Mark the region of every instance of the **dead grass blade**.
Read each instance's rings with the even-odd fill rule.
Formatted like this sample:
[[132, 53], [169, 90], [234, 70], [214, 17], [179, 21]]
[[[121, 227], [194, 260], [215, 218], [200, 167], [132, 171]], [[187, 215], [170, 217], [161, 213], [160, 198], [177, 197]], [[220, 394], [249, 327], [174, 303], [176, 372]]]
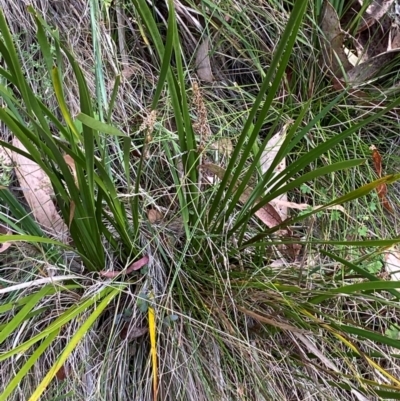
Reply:
[[306, 330], [300, 329], [291, 325], [269, 318], [266, 317], [255, 312], [249, 310], [243, 307], [235, 305], [237, 309], [242, 312], [246, 315], [260, 322], [265, 323], [278, 328], [284, 330], [296, 333], [301, 333], [306, 334], [307, 332]]
[[149, 306], [148, 310], [149, 330], [150, 341], [151, 349], [152, 371], [153, 383], [153, 401], [157, 401], [158, 379], [157, 356], [156, 332], [156, 323], [155, 312], [153, 307]]

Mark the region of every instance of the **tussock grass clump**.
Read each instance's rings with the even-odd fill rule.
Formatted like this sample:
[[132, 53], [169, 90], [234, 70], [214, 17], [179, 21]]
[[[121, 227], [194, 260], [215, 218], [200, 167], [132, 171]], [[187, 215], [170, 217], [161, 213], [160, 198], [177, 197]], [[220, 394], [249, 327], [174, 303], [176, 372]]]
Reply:
[[[40, 221], [23, 195], [29, 188], [22, 188], [6, 164], [0, 164], [0, 244], [13, 244], [0, 254], [0, 351], [1, 399], [176, 400], [357, 400], [397, 399], [400, 385], [398, 362], [398, 284], [387, 272], [387, 253], [398, 243], [396, 197], [397, 159], [398, 104], [391, 73], [358, 85], [363, 101], [355, 99], [354, 87], [343, 84], [339, 91], [334, 76], [321, 64], [321, 5], [304, 2], [159, 2], [61, 2], [0, 2], [0, 21], [2, 149], [15, 160], [16, 151], [50, 178], [49, 198], [64, 221], [66, 239]], [[282, 218], [276, 200], [285, 193], [292, 203], [309, 205]], [[376, 172], [369, 146], [380, 148], [387, 176]], [[384, 211], [376, 190], [387, 184], [393, 212]], [[271, 139], [279, 131], [283, 138], [278, 148], [271, 149]], [[199, 71], [199, 47], [204, 54], [206, 76]], [[262, 165], [269, 152], [276, 152], [269, 165]], [[333, 4], [338, 14], [347, 12], [340, 4]]]

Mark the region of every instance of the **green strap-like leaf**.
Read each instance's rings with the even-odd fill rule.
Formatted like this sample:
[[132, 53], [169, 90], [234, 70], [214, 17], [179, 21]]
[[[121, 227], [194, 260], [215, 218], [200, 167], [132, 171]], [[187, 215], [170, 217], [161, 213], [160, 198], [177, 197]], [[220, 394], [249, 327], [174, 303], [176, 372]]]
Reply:
[[126, 137], [127, 135], [115, 127], [112, 126], [106, 123], [100, 121], [83, 113], [80, 113], [77, 117], [77, 119], [83, 123], [85, 125], [97, 131], [102, 132], [109, 135]]

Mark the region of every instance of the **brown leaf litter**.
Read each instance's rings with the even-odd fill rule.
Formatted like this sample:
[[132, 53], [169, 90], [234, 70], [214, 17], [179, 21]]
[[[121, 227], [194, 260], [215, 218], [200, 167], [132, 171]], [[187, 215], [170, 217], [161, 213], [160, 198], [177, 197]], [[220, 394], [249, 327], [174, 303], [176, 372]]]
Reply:
[[[68, 236], [68, 228], [59, 214], [53, 201], [54, 193], [49, 177], [45, 173], [38, 164], [16, 152], [12, 152], [12, 157], [17, 178], [20, 185], [23, 189], [24, 196], [29, 206], [36, 221], [52, 236], [66, 243]], [[27, 152], [27, 150], [17, 138], [13, 138], [13, 146]]]

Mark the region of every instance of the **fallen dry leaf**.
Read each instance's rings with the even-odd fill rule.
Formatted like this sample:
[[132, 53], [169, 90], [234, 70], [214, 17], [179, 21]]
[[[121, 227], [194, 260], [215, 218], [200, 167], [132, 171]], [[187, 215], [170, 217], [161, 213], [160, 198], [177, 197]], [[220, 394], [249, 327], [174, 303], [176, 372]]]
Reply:
[[[282, 223], [282, 220], [279, 214], [276, 210], [271, 204], [267, 204], [262, 208], [256, 211], [255, 214], [267, 227], [272, 228]], [[208, 163], [198, 167], [203, 171], [203, 172], [216, 175], [219, 179], [223, 179], [226, 170], [212, 163]], [[247, 186], [242, 194], [241, 194], [239, 199], [241, 203], [246, 203], [251, 196], [253, 189]], [[240, 183], [235, 184], [235, 191], [240, 184]]]
[[69, 155], [65, 155], [64, 158], [64, 160], [69, 167], [72, 175], [74, 177], [74, 181], [77, 187], [78, 188], [79, 188], [77, 176], [76, 170], [75, 163], [74, 159]]
[[[287, 130], [290, 124], [291, 123], [286, 123], [279, 132], [272, 136], [267, 145], [262, 153], [260, 160], [260, 168], [263, 175], [268, 171], [281, 147], [282, 144], [286, 137]], [[278, 203], [277, 201], [287, 202], [287, 194], [285, 193], [279, 196], [278, 198], [271, 200], [270, 204], [276, 209], [282, 220], [285, 220], [288, 216], [288, 211], [286, 206], [282, 203]], [[274, 175], [281, 173], [286, 167], [286, 160], [284, 157], [281, 162], [275, 167], [274, 171]]]
[[210, 149], [213, 150], [217, 151], [223, 155], [223, 156], [228, 157], [232, 154], [233, 150], [233, 145], [231, 139], [227, 137], [223, 137], [218, 140], [210, 145]]
[[400, 253], [397, 247], [392, 247], [386, 252], [384, 257], [385, 267], [386, 271], [391, 275], [391, 280], [396, 281], [400, 281]]
[[[391, 39], [392, 23], [386, 12], [393, 4], [393, 0], [379, 0], [373, 2], [368, 9], [362, 25], [357, 33], [357, 37], [353, 39], [353, 45], [357, 51], [357, 56], [350, 50], [344, 47], [344, 40], [347, 34], [342, 30], [338, 15], [328, 0], [324, 4], [322, 13], [321, 28], [325, 36], [321, 41], [322, 54], [324, 63], [330, 74], [335, 90], [341, 90], [349, 84], [353, 86], [364, 84], [370, 80], [378, 77], [381, 71], [394, 61], [400, 51], [397, 47], [400, 40], [395, 37], [394, 46]], [[346, 18], [354, 19], [358, 12], [351, 7]], [[346, 24], [352, 23], [349, 19]], [[380, 22], [375, 24], [376, 20]], [[365, 97], [363, 93], [360, 94]]]
[[[386, 183], [382, 183], [377, 186], [376, 190], [379, 198], [384, 208], [391, 213], [395, 212], [394, 211], [387, 197], [387, 187]], [[382, 176], [382, 158], [379, 152], [375, 146], [371, 144], [370, 150], [372, 150], [372, 156], [374, 168], [379, 178], [383, 177]]]
[[[11, 241], [7, 241], [9, 242], [0, 243], [0, 253], [2, 253], [6, 251], [13, 243]], [[8, 235], [12, 235], [12, 232], [8, 230], [3, 227], [0, 226], [0, 234]]]
[[[259, 218], [267, 227], [272, 228], [280, 225], [283, 221], [280, 215], [275, 208], [275, 207], [268, 203], [264, 206], [255, 212], [255, 216]], [[225, 170], [217, 165], [211, 163], [198, 166], [201, 170], [209, 174], [215, 174], [221, 180], [225, 174]], [[296, 259], [300, 252], [301, 248], [299, 244], [294, 243], [292, 244], [285, 244], [280, 247], [281, 252], [285, 252], [292, 260]], [[239, 200], [242, 204], [246, 203], [251, 196], [253, 191], [252, 187], [246, 187], [244, 191], [240, 196]], [[278, 231], [277, 234], [288, 238], [293, 238], [293, 232], [287, 227]], [[235, 191], [240, 184], [238, 182], [235, 186]], [[255, 203], [259, 202], [258, 198]]]
[[[50, 180], [38, 164], [13, 151], [12, 156], [14, 162], [16, 175], [20, 184], [24, 191], [24, 195], [35, 219], [48, 233], [61, 241], [66, 242], [68, 235], [68, 228], [58, 213], [52, 199], [54, 195], [53, 189]], [[13, 138], [13, 145], [26, 152], [28, 151], [17, 138]]]
[[214, 80], [211, 67], [209, 53], [209, 38], [205, 36], [205, 38], [198, 48], [196, 55], [196, 62], [195, 60], [197, 74], [201, 80], [208, 82], [213, 82]]
[[148, 209], [147, 215], [148, 219], [151, 224], [155, 224], [160, 222], [162, 221], [164, 217], [163, 214], [156, 209], [150, 209], [149, 211]]
[[142, 336], [148, 332], [148, 327], [130, 327], [130, 323], [125, 323], [125, 324], [120, 333], [120, 338], [122, 339], [126, 339], [130, 340], [138, 338]]
[[100, 271], [99, 274], [104, 277], [107, 278], [114, 278], [123, 273], [125, 274], [129, 274], [134, 271], [139, 270], [149, 262], [149, 256], [145, 256], [143, 257], [137, 261], [132, 263], [126, 270], [122, 271]]
[[58, 380], [61, 381], [65, 380], [69, 374], [69, 370], [64, 363], [56, 373], [55, 375]]
[[373, 145], [371, 145], [370, 150], [372, 150], [372, 155], [373, 165], [379, 179], [380, 178], [382, 177], [382, 158], [379, 152], [375, 146]]
[[378, 55], [369, 59], [363, 63], [359, 64], [347, 72], [347, 78], [349, 83], [353, 85], [357, 85], [362, 84], [371, 79], [375, 78], [379, 73], [384, 68], [391, 62], [400, 54], [400, 49], [395, 49]]
[[371, 4], [368, 7], [357, 31], [358, 34], [370, 27], [377, 22], [389, 11], [393, 4], [394, 0], [373, 0]]
[[[307, 204], [299, 204], [297, 203], [280, 200], [275, 200], [276, 204], [284, 206], [288, 208], [300, 210], [305, 210], [311, 207]], [[344, 212], [342, 213], [346, 213], [346, 212], [343, 206], [339, 205], [335, 205], [325, 208], [328, 210], [338, 210]], [[322, 205], [311, 206], [312, 211], [320, 208], [324, 206]]]
[[392, 29], [392, 19], [388, 15], [384, 15], [377, 24], [373, 24], [372, 26], [358, 34], [357, 34], [353, 41], [354, 46], [357, 52], [359, 63], [364, 62], [376, 56], [385, 52], [389, 49], [389, 42]]
[[75, 214], [75, 210], [76, 206], [74, 201], [70, 201], [70, 207], [69, 216], [69, 220], [68, 227], [70, 228]]
[[400, 48], [400, 31], [397, 27], [397, 29], [392, 29], [390, 33], [388, 47], [387, 51], [398, 49]]
[[343, 71], [345, 72], [349, 71], [352, 67], [345, 52], [343, 45], [346, 33], [341, 28], [339, 18], [336, 11], [329, 1], [325, 0], [323, 4], [321, 24], [320, 23], [321, 29], [325, 36], [321, 41], [322, 54], [324, 63], [330, 73], [330, 75], [339, 78], [343, 77]]

